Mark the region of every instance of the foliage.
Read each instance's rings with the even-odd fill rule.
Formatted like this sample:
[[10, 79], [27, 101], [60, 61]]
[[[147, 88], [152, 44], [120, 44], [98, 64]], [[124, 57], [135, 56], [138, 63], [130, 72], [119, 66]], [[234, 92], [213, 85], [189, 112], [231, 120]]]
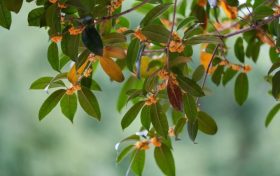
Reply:
[[[260, 49], [264, 45], [270, 45], [269, 53], [272, 65], [265, 78], [272, 88], [269, 92], [278, 102], [280, 98], [280, 56], [280, 27], [279, 23], [280, 9], [277, 0], [247, 0], [245, 4], [235, 0], [195, 0], [191, 1], [183, 0], [137, 0], [131, 9], [122, 10], [122, 0], [25, 0], [29, 3], [33, 2], [37, 6], [28, 15], [29, 26], [45, 28], [50, 39], [50, 44], [47, 51], [47, 57], [51, 68], [58, 73], [53, 76], [43, 76], [32, 83], [30, 89], [54, 91], [43, 103], [39, 112], [39, 120], [43, 119], [60, 103], [61, 111], [69, 120], [73, 122], [78, 105], [90, 116], [101, 121], [101, 111], [94, 93], [102, 89], [93, 78], [94, 72], [99, 65], [113, 82], [124, 82], [117, 104], [117, 108], [120, 112], [127, 103], [131, 102], [132, 106], [125, 114], [121, 122], [121, 127], [126, 130], [139, 117], [142, 125], [137, 133], [126, 138], [115, 146], [118, 151], [120, 143], [124, 145], [117, 158], [118, 163], [130, 154], [131, 163], [127, 173], [131, 170], [137, 175], [142, 175], [144, 168], [146, 155], [146, 151], [153, 145], [156, 164], [165, 175], [172, 176], [176, 174], [175, 163], [172, 153], [173, 138], [178, 141], [186, 126], [190, 139], [195, 143], [199, 131], [208, 135], [216, 135], [218, 128], [216, 122], [210, 115], [203, 111], [199, 105], [200, 98], [207, 96], [206, 81], [209, 75], [213, 83], [218, 86], [225, 86], [235, 78], [234, 94], [237, 103], [242, 106], [249, 96], [249, 83], [248, 74], [252, 68], [245, 63], [250, 59], [257, 64]], [[24, 0], [0, 0], [0, 25], [9, 30], [12, 23], [12, 13], [19, 13]], [[137, 29], [130, 28], [130, 20], [123, 16], [133, 11], [145, 14]], [[200, 65], [193, 67], [189, 64], [192, 60], [194, 45], [200, 45]], [[269, 113], [265, 123], [267, 127], [280, 108], [278, 103]], [[230, 47], [226, 43], [228, 39], [237, 36], [234, 46]], [[229, 58], [229, 48], [233, 48], [236, 58]], [[128, 72], [126, 79], [123, 72]]]

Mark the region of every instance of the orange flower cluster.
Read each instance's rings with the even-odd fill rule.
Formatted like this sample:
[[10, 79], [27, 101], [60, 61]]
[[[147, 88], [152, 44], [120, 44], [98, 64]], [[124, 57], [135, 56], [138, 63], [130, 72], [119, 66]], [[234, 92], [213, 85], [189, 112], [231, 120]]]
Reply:
[[112, 0], [111, 3], [108, 8], [109, 8], [109, 11], [111, 15], [116, 9], [117, 9], [121, 6], [124, 0]]
[[49, 0], [49, 2], [54, 4], [55, 3], [59, 0]]
[[150, 142], [156, 147], [161, 147], [161, 143], [162, 144], [159, 138], [158, 137], [154, 137], [150, 139]]
[[95, 55], [96, 54], [90, 53], [88, 57], [88, 61], [90, 62], [94, 62], [98, 60]]
[[60, 35], [55, 35], [57, 36], [52, 36], [51, 39], [52, 42], [58, 43], [62, 40], [62, 36]]
[[142, 42], [148, 41], [147, 40], [147, 39], [145, 35], [141, 32], [140, 28], [137, 28], [134, 33], [134, 36], [140, 40]]
[[206, 6], [207, 2], [207, 0], [198, 0], [198, 5], [202, 7]]
[[251, 71], [252, 69], [253, 68], [249, 65], [246, 65], [242, 66], [237, 64], [233, 64], [231, 63], [227, 60], [224, 60], [220, 61], [219, 65], [224, 66], [230, 66], [228, 67], [235, 71], [241, 71], [241, 70], [245, 73], [247, 73]]
[[171, 137], [174, 137], [175, 136], [175, 132], [174, 128], [170, 127], [168, 131], [168, 135]]
[[66, 7], [68, 6], [64, 3], [58, 3], [58, 7], [62, 9], [68, 8]]
[[123, 27], [121, 27], [117, 29], [117, 33], [123, 33], [129, 30], [127, 29], [129, 28]]
[[150, 148], [149, 145], [150, 142], [146, 140], [142, 140], [144, 141], [137, 141], [135, 145], [135, 148], [139, 150], [148, 150]]
[[66, 94], [69, 95], [73, 95], [76, 91], [81, 90], [81, 86], [77, 84], [78, 85], [73, 85], [73, 86], [67, 89]]
[[169, 50], [171, 52], [175, 52], [182, 53], [184, 51], [185, 47], [183, 43], [181, 38], [179, 37], [177, 33], [174, 32], [172, 35], [173, 35], [173, 38], [171, 42], [170, 41]]
[[174, 73], [170, 73], [165, 70], [160, 70], [158, 73], [159, 78], [163, 80], [164, 81], [157, 86], [157, 90], [161, 91], [162, 90], [166, 89], [168, 82], [169, 81], [170, 81], [174, 84], [177, 85], [179, 84], [176, 78], [176, 75]]
[[154, 94], [150, 94], [152, 95], [149, 95], [145, 102], [145, 105], [150, 106], [157, 103], [157, 99], [155, 95]]
[[220, 3], [220, 5], [224, 11], [227, 17], [231, 19], [236, 19], [238, 15], [238, 8], [236, 7], [229, 6], [226, 1], [227, 0], [221, 0]]
[[90, 77], [93, 70], [90, 68], [89, 68], [83, 73], [84, 77], [88, 78], [89, 77]]
[[83, 26], [75, 28], [73, 25], [68, 31], [69, 31], [70, 35], [78, 35], [83, 32], [83, 30], [86, 28]]

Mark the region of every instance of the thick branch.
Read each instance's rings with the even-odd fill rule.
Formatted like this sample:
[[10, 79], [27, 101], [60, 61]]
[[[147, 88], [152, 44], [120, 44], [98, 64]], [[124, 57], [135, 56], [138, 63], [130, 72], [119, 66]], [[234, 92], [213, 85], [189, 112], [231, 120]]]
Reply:
[[139, 4], [127, 10], [117, 14], [109, 16], [106, 16], [99, 19], [95, 19], [94, 21], [95, 25], [97, 23], [99, 23], [106, 20], [118, 18], [119, 17], [127, 14], [133, 11], [134, 11], [144, 5], [150, 1], [151, 0], [142, 0], [144, 1]]

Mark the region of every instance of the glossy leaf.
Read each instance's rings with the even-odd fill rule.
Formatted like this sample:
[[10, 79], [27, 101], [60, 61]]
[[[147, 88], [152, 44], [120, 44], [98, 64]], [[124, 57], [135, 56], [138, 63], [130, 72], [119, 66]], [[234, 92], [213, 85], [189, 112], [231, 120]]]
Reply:
[[117, 157], [116, 162], [119, 163], [130, 153], [128, 152], [132, 152], [130, 151], [136, 146], [132, 145], [128, 145], [130, 146], [125, 147], [119, 154]]
[[70, 58], [71, 60], [76, 61], [76, 59], [78, 56], [78, 51], [80, 39], [80, 36], [78, 35], [73, 35], [67, 34], [63, 36], [61, 43], [61, 48], [64, 54]]
[[249, 89], [249, 83], [248, 79], [247, 74], [243, 73], [240, 73], [237, 78], [235, 82], [235, 99], [238, 104], [241, 105], [245, 102], [248, 97]]
[[41, 107], [39, 111], [39, 120], [41, 120], [47, 116], [55, 107], [61, 99], [64, 94], [65, 94], [65, 90], [63, 89], [59, 89], [61, 90], [58, 90], [52, 93], [44, 102]]
[[62, 98], [60, 102], [60, 105], [62, 113], [63, 113], [72, 123], [77, 109], [77, 99], [76, 94], [69, 95], [65, 94]]
[[82, 88], [82, 89], [78, 91], [78, 96], [79, 102], [81, 106], [87, 114], [95, 118], [99, 121], [100, 121], [101, 117], [99, 105], [97, 100], [95, 96], [90, 90], [86, 88]]
[[142, 101], [141, 101], [137, 103], [132, 106], [127, 112], [122, 119], [121, 123], [122, 129], [124, 129], [128, 127], [135, 119], [144, 105], [146, 103]]
[[194, 81], [186, 77], [178, 77], [178, 79], [180, 86], [185, 92], [189, 93], [194, 96], [199, 97], [205, 96], [204, 95], [204, 93], [199, 85]]
[[60, 71], [60, 65], [59, 58], [58, 47], [56, 43], [51, 43], [48, 49], [48, 59], [49, 63], [54, 70], [59, 71]]
[[184, 111], [186, 115], [189, 120], [194, 121], [196, 119], [197, 115], [197, 108], [196, 103], [192, 95], [188, 94], [186, 94], [186, 96], [185, 94], [183, 98], [184, 106]]
[[50, 88], [61, 87], [65, 87], [65, 85], [61, 80], [55, 81], [53, 81], [53, 77], [42, 77], [36, 80], [31, 84], [30, 89], [36, 90], [45, 89], [48, 85], [49, 87]]
[[2, 0], [9, 11], [14, 11], [12, 12], [18, 13], [20, 10], [22, 6], [23, 2], [23, 0]]
[[175, 164], [173, 156], [171, 151], [166, 145], [162, 144], [161, 147], [156, 147], [154, 151], [154, 157], [158, 166], [165, 175], [170, 176], [175, 176]]
[[188, 121], [187, 124], [188, 134], [191, 140], [194, 142], [197, 136], [198, 130], [198, 121], [197, 119], [193, 121]]
[[238, 37], [235, 43], [234, 48], [235, 55], [240, 62], [244, 63], [245, 58], [245, 54], [243, 40], [240, 36], [239, 39]]
[[0, 1], [0, 26], [1, 26], [7, 29], [11, 29], [10, 28], [12, 22], [11, 13], [6, 7], [4, 4], [4, 2]]
[[150, 110], [151, 116], [151, 121], [157, 133], [165, 138], [167, 138], [169, 126], [168, 125], [167, 117], [166, 116], [162, 109], [161, 105], [159, 104], [153, 104], [151, 107], [151, 112]]
[[274, 97], [274, 98], [278, 100], [280, 97], [280, 83], [279, 85], [280, 79], [280, 71], [278, 71], [272, 78], [272, 93]]
[[267, 128], [271, 122], [278, 112], [279, 112], [280, 108], [280, 104], [275, 105], [272, 109], [271, 109], [266, 118], [265, 125]]
[[133, 157], [132, 155], [132, 161], [131, 168], [134, 173], [138, 176], [142, 176], [142, 173], [144, 169], [145, 161], [145, 150], [136, 150], [134, 153]]
[[151, 119], [151, 115], [150, 110], [151, 112], [151, 107], [149, 106], [145, 106], [142, 108], [141, 115], [141, 123], [144, 128], [148, 130], [150, 129]]
[[206, 113], [201, 111], [199, 111], [197, 116], [198, 122], [198, 126], [199, 130], [205, 133], [206, 134], [212, 135], [216, 134], [218, 129], [217, 126], [217, 125], [213, 118]]

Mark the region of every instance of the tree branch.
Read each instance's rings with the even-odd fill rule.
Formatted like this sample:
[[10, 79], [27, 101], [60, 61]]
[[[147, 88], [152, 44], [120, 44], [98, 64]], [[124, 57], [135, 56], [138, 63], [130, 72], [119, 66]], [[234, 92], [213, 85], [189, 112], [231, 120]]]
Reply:
[[144, 1], [139, 4], [127, 10], [117, 14], [109, 16], [106, 16], [99, 19], [94, 19], [93, 22], [95, 24], [99, 23], [103, 21], [111, 19], [115, 19], [119, 17], [127, 14], [139, 8], [149, 2], [151, 0], [142, 0]]
[[172, 22], [170, 34], [168, 40], [166, 47], [167, 62], [166, 63], [167, 68], [169, 69], [169, 57], [170, 53], [169, 48], [172, 38], [172, 36], [174, 29], [176, 17], [177, 9], [177, 0], [174, 0], [174, 6], [173, 13]]

